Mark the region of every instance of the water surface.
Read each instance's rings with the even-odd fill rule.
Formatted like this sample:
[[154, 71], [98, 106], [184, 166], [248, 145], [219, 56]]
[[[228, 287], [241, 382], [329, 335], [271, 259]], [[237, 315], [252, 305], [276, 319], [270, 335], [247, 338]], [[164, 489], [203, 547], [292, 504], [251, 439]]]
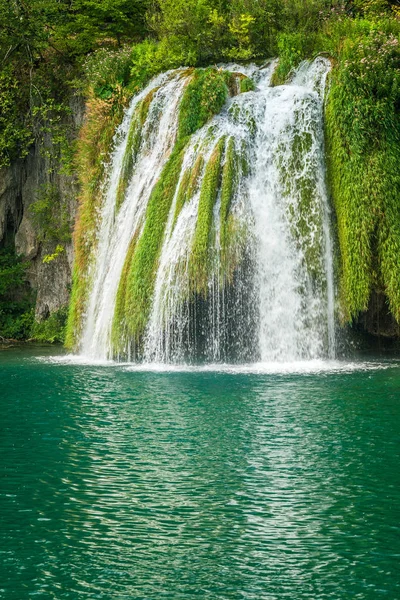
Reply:
[[299, 365], [292, 374], [288, 365], [277, 373], [271, 368], [169, 371], [136, 370], [125, 366], [77, 364], [37, 358], [38, 351], [14, 350], [0, 352], [0, 453], [0, 597], [9, 600], [29, 598], [81, 599], [242, 599], [251, 600], [400, 599], [400, 435], [400, 369], [397, 362], [369, 364], [305, 368]]

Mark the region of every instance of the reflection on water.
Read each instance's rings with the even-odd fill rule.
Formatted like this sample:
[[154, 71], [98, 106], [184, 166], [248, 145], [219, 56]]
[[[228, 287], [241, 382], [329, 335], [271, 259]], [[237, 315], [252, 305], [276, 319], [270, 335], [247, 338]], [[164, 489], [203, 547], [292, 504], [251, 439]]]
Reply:
[[205, 372], [132, 372], [125, 367], [56, 364], [3, 353], [0, 357], [1, 420], [0, 509], [0, 596], [12, 600], [27, 598], [174, 599], [190, 598], [221, 599], [368, 599], [400, 597], [399, 482], [400, 371], [396, 365], [377, 370], [302, 374], [272, 374]]

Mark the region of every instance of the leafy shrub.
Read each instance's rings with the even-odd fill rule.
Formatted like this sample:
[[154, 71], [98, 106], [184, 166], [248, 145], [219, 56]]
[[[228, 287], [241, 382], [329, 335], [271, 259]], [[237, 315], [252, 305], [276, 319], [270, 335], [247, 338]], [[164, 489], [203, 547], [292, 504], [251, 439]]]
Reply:
[[23, 112], [21, 108], [24, 98], [12, 68], [9, 66], [0, 71], [0, 167], [8, 166], [13, 159], [23, 157], [27, 154], [29, 147], [33, 140], [32, 132], [26, 125], [23, 118]]
[[21, 257], [16, 256], [14, 251], [11, 247], [7, 247], [0, 250], [0, 337], [6, 338], [21, 339], [29, 337], [33, 319], [32, 299], [28, 290], [26, 276], [26, 271], [29, 265], [23, 262]]
[[315, 43], [315, 36], [311, 34], [306, 34], [302, 31], [297, 33], [283, 33], [278, 38], [278, 48], [279, 62], [273, 76], [273, 84], [278, 85], [284, 83], [291, 71], [295, 69], [302, 60], [310, 57], [313, 51]]
[[67, 207], [62, 204], [58, 188], [54, 185], [50, 184], [43, 184], [38, 191], [38, 198], [29, 207], [32, 214], [33, 220], [38, 230], [38, 239], [41, 241], [52, 241], [67, 242], [71, 240], [71, 225]]
[[46, 319], [40, 322], [36, 321], [33, 323], [31, 331], [31, 337], [39, 342], [55, 343], [57, 342], [64, 343], [65, 339], [65, 331], [68, 312], [68, 307], [65, 306], [54, 312]]
[[110, 99], [116, 90], [127, 85], [130, 78], [130, 70], [132, 59], [132, 50], [130, 46], [126, 46], [118, 50], [113, 50], [105, 48], [101, 48], [89, 55], [84, 64], [84, 72], [88, 88], [93, 89], [94, 95], [104, 100]]

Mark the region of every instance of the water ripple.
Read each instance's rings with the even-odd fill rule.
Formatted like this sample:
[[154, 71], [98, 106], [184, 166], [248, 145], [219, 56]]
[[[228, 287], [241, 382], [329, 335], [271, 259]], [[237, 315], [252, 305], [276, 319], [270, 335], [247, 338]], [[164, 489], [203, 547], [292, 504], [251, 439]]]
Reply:
[[0, 483], [0, 550], [1, 558], [0, 597], [10, 600], [34, 597], [58, 599], [179, 599], [316, 600], [399, 598], [400, 518], [399, 468], [400, 371], [396, 363], [364, 363], [361, 368], [330, 368], [302, 373], [294, 371], [263, 372], [224, 367], [215, 370], [191, 369], [165, 373], [135, 370], [130, 366], [76, 364], [53, 360], [9, 360], [3, 356], [0, 373], [2, 417]]

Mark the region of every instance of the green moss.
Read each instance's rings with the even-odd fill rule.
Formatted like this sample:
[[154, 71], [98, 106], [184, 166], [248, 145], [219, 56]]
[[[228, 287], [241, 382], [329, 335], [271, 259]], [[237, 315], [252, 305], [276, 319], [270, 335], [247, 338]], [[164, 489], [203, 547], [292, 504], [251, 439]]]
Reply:
[[227, 80], [229, 83], [230, 73], [212, 68], [205, 69], [197, 69], [194, 73], [191, 80], [185, 90], [180, 106], [178, 133], [178, 139], [192, 134], [204, 125], [211, 117], [220, 112], [229, 95], [229, 90]]
[[185, 203], [193, 196], [197, 189], [204, 164], [204, 160], [203, 155], [199, 154], [192, 168], [187, 169], [183, 175], [181, 181], [177, 196], [174, 216], [173, 227], [175, 226], [178, 217]]
[[133, 255], [126, 277], [125, 300], [125, 319], [127, 336], [137, 344], [139, 344], [147, 322], [154, 285], [158, 261], [163, 239], [166, 224], [178, 181], [183, 158], [184, 147], [187, 140], [184, 139], [177, 143], [159, 179], [152, 192], [146, 212], [144, 229]]
[[250, 174], [251, 169], [250, 168], [249, 159], [249, 155], [246, 143], [245, 141], [242, 141], [239, 153], [239, 157], [238, 158], [240, 166], [242, 176], [247, 178]]
[[226, 243], [222, 253], [220, 280], [221, 286], [232, 284], [235, 272], [242, 263], [247, 249], [251, 246], [250, 241], [251, 232], [246, 221], [230, 213], [227, 218], [225, 226], [226, 234]]
[[222, 172], [221, 193], [220, 220], [220, 241], [222, 256], [225, 256], [228, 239], [228, 235], [227, 221], [232, 198], [234, 194], [237, 183], [238, 171], [238, 158], [235, 149], [234, 139], [231, 137], [228, 142], [226, 151], [225, 160]]
[[225, 138], [221, 138], [218, 142], [206, 166], [201, 188], [197, 220], [193, 243], [191, 251], [189, 266], [189, 274], [192, 288], [197, 294], [207, 295], [207, 289], [209, 265], [209, 245], [211, 234], [211, 230], [214, 204], [217, 197], [221, 176], [221, 165], [223, 152], [225, 144]]
[[[323, 255], [323, 217], [317, 192], [314, 172], [307, 168], [306, 158], [312, 147], [312, 134], [308, 131], [304, 131], [300, 123], [293, 138], [289, 154], [285, 145], [283, 145], [281, 154], [285, 157], [280, 166], [280, 179], [288, 204], [287, 214], [291, 229], [292, 236], [304, 259], [305, 267], [315, 283], [323, 284], [324, 274], [322, 259]], [[295, 113], [295, 118], [299, 117]]]
[[34, 340], [41, 342], [54, 343], [65, 343], [65, 333], [68, 310], [67, 305], [54, 312], [46, 319], [40, 322], [35, 321], [32, 327], [31, 336]]

